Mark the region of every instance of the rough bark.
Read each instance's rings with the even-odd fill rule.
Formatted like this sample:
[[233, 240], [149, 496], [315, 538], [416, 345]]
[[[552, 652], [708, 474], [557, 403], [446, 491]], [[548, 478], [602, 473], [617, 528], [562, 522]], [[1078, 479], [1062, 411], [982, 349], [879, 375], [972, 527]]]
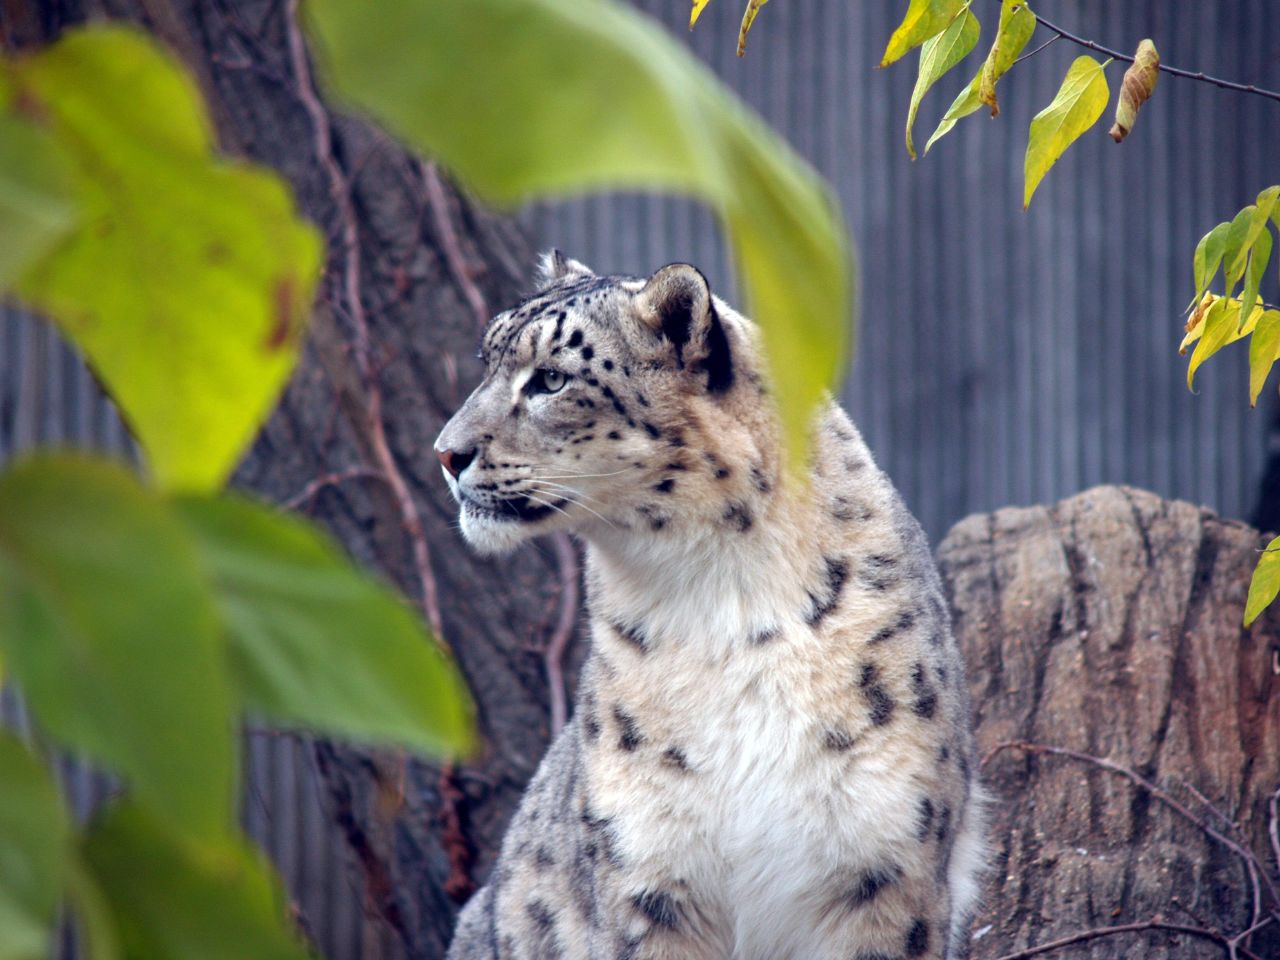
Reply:
[[543, 545], [507, 559], [481, 560], [463, 546], [431, 443], [440, 427], [480, 377], [475, 345], [488, 314], [525, 291], [532, 262], [530, 246], [510, 218], [489, 213], [458, 191], [429, 162], [411, 154], [372, 124], [328, 109], [298, 65], [293, 3], [274, 0], [97, 0], [34, 3], [5, 0], [0, 9], [0, 37], [12, 50], [48, 43], [70, 24], [110, 17], [130, 20], [151, 30], [184, 60], [203, 88], [224, 151], [275, 167], [291, 183], [303, 212], [329, 236], [329, 261], [307, 349], [285, 397], [238, 474], [235, 482], [278, 502], [292, 502], [331, 529], [351, 553], [392, 580], [433, 619], [437, 615], [474, 693], [484, 745], [482, 756], [457, 771], [444, 771], [406, 758], [323, 743], [315, 746], [334, 824], [345, 835], [366, 894], [369, 923], [392, 933], [366, 939], [414, 958], [442, 957], [459, 903], [486, 874], [508, 816], [549, 741], [549, 671], [542, 649], [555, 637], [563, 582], [577, 586], [576, 562], [564, 543]]
[[[1253, 884], [1244, 859], [1159, 797], [1116, 771], [1079, 757], [999, 746], [1019, 742], [1066, 748], [1133, 772], [1258, 860], [1261, 917], [1280, 906], [1273, 898], [1277, 854], [1268, 835], [1270, 800], [1280, 788], [1280, 617], [1271, 612], [1248, 631], [1240, 626], [1249, 575], [1266, 540], [1246, 525], [1221, 520], [1207, 510], [1128, 488], [1103, 486], [1047, 508], [1011, 509], [970, 517], [953, 528], [938, 554], [969, 671], [979, 746], [986, 755], [985, 778], [993, 793], [993, 866], [985, 908], [975, 924], [974, 957], [995, 958], [1085, 930], [1154, 920], [1207, 929], [1227, 939], [1251, 926], [1254, 914]], [[1222, 939], [1159, 930], [1096, 937], [1054, 953], [1060, 956], [1108, 958], [1224, 957]], [[1280, 957], [1279, 921], [1239, 944], [1259, 957]]]

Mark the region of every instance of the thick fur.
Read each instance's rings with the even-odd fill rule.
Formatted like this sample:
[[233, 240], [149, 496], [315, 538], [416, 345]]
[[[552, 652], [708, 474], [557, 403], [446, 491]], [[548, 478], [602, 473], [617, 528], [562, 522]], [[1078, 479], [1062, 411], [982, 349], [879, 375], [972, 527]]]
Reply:
[[457, 452], [447, 477], [461, 504], [462, 532], [481, 551], [507, 550], [533, 535], [566, 528], [585, 540], [592, 643], [572, 720], [552, 745], [514, 818], [490, 883], [464, 908], [450, 958], [652, 958], [656, 960], [877, 960], [962, 957], [985, 845], [963, 669], [926, 539], [842, 410], [830, 403], [817, 414], [808, 482], [788, 481], [753, 324], [713, 297], [695, 268], [675, 264], [646, 279], [595, 276], [579, 263], [552, 254], [543, 261], [545, 289], [494, 320], [483, 340], [487, 376], [438, 438], [437, 450]]

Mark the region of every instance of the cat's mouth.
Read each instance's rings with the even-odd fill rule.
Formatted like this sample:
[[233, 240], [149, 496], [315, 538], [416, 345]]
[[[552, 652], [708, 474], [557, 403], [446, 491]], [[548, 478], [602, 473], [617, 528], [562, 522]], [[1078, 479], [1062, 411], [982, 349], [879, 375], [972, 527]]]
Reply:
[[517, 523], [533, 523], [544, 519], [558, 511], [562, 512], [569, 505], [569, 501], [562, 499], [543, 501], [536, 501], [526, 496], [522, 495], [498, 499], [490, 503], [482, 503], [458, 492], [463, 509], [476, 518], [498, 522]]

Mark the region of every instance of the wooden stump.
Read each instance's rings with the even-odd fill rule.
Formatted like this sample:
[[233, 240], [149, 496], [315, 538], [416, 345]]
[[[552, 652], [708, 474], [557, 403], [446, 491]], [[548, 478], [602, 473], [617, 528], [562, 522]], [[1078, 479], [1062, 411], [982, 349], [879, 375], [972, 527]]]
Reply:
[[[1227, 956], [1229, 939], [1276, 911], [1276, 920], [1239, 942], [1241, 957], [1280, 958], [1280, 903], [1275, 900], [1277, 843], [1274, 806], [1280, 785], [1280, 615], [1270, 611], [1249, 631], [1240, 627], [1245, 595], [1264, 538], [1244, 524], [1225, 521], [1206, 510], [1129, 488], [1101, 486], [1048, 508], [1008, 509], [968, 518], [955, 527], [940, 546], [939, 559], [967, 664], [985, 780], [993, 794], [992, 867], [984, 908], [974, 925], [973, 956], [997, 958], [1092, 929], [1152, 922], [1205, 930], [1200, 934], [1150, 929], [1091, 937], [1050, 955], [1101, 958], [1194, 958]], [[1039, 747], [1063, 748], [1081, 755], [1046, 752]]]

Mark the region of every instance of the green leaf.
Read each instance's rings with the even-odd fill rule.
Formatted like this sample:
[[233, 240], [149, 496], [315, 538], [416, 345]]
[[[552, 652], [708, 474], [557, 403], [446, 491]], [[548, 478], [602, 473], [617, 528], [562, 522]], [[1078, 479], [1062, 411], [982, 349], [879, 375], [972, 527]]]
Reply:
[[70, 824], [60, 796], [42, 764], [15, 738], [0, 731], [0, 960], [43, 960], [50, 955], [51, 934], [64, 885], [70, 851]]
[[1256, 237], [1249, 256], [1245, 277], [1245, 282], [1241, 297], [1241, 308], [1240, 317], [1245, 320], [1252, 314], [1254, 306], [1258, 301], [1259, 287], [1271, 257], [1273, 241], [1270, 231], [1263, 229]]
[[1003, 0], [999, 23], [998, 32], [978, 77], [978, 100], [990, 108], [993, 118], [999, 114], [996, 84], [1011, 67], [1032, 36], [1037, 26], [1037, 19], [1024, 0]]
[[123, 469], [88, 459], [63, 456], [26, 461], [0, 476], [0, 647], [41, 726], [72, 750], [81, 751], [126, 777], [132, 794], [195, 835], [225, 835], [234, 815], [232, 716], [213, 605], [186, 533], [163, 502]]
[[212, 583], [228, 640], [233, 671], [247, 706], [284, 725], [305, 727], [358, 740], [387, 741], [435, 755], [466, 752], [471, 740], [469, 701], [460, 674], [399, 598], [355, 569], [328, 540], [307, 524], [241, 498], [185, 497], [175, 505], [194, 537]]
[[921, 48], [917, 79], [911, 96], [906, 129], [906, 145], [909, 154], [914, 161], [916, 155], [912, 133], [919, 106], [924, 96], [937, 81], [973, 50], [979, 38], [980, 28], [978, 21], [966, 6], [944, 32], [929, 39]]
[[1218, 351], [1236, 338], [1239, 303], [1220, 296], [1214, 300], [1205, 317], [1202, 335], [1197, 343], [1188, 366], [1187, 383], [1189, 390], [1194, 390], [1193, 384], [1194, 376], [1200, 365]]
[[276, 174], [218, 158], [196, 85], [150, 38], [120, 26], [104, 26], [71, 31], [44, 51], [0, 64], [16, 90], [14, 103], [26, 103], [67, 156], [81, 221], [78, 229], [23, 275], [16, 291], [33, 306], [47, 313], [87, 356], [145, 449], [156, 477], [168, 487], [203, 490], [220, 486], [271, 409], [293, 367], [321, 263], [322, 242], [315, 228], [297, 219], [289, 191]]
[[68, 876], [68, 892], [75, 915], [76, 929], [80, 936], [80, 955], [88, 960], [120, 960], [120, 944], [115, 922], [104, 894], [79, 857], [73, 859]]
[[1244, 627], [1249, 627], [1274, 599], [1280, 591], [1280, 537], [1276, 537], [1267, 546], [1262, 554], [1251, 578], [1243, 621]]
[[981, 106], [981, 101], [979, 97], [979, 88], [981, 77], [980, 72], [971, 82], [957, 97], [927, 141], [924, 152], [926, 156], [934, 143], [953, 129], [957, 121], [976, 112]]
[[691, 192], [714, 206], [729, 232], [746, 293], [746, 308], [763, 330], [786, 434], [793, 454], [805, 450], [812, 408], [840, 370], [850, 311], [848, 272], [850, 255], [834, 199], [814, 173], [679, 45], [642, 16], [623, 4], [574, 0], [384, 0], [374, 18], [362, 5], [336, 0], [315, 0], [305, 6], [318, 40], [317, 54], [339, 91], [437, 158], [488, 199], [513, 202], [541, 194], [597, 188], [659, 188]]
[[1232, 225], [1229, 221], [1218, 224], [1198, 242], [1194, 255], [1194, 276], [1196, 287], [1194, 302], [1198, 304], [1211, 283], [1222, 261], [1226, 247], [1227, 237]]
[[281, 889], [262, 858], [239, 841], [203, 846], [173, 831], [139, 805], [122, 804], [108, 812], [89, 834], [84, 850], [86, 861], [115, 918], [125, 960], [308, 960], [308, 954], [288, 928]]
[[904, 18], [892, 35], [879, 65], [882, 69], [895, 62], [911, 50], [945, 30], [965, 4], [964, 0], [911, 0]]
[[1252, 214], [1234, 259], [1227, 257], [1230, 271], [1238, 277], [1243, 274], [1245, 257], [1267, 224], [1269, 219], [1277, 209], [1277, 203], [1280, 198], [1280, 185], [1275, 185], [1261, 192], [1252, 206]]
[[1074, 61], [1053, 101], [1032, 120], [1025, 162], [1024, 210], [1028, 207], [1032, 197], [1043, 178], [1068, 147], [1095, 123], [1105, 110], [1109, 99], [1109, 90], [1103, 65], [1088, 56], [1081, 56]]
[[68, 183], [66, 158], [53, 140], [36, 126], [16, 116], [0, 113], [0, 293], [8, 291], [23, 272], [56, 245], [74, 227], [77, 211]]
[[1236, 285], [1243, 276], [1250, 243], [1249, 235], [1256, 220], [1255, 216], [1257, 209], [1255, 205], [1249, 205], [1242, 209], [1230, 223], [1225, 239], [1223, 261], [1222, 261], [1225, 285], [1224, 296], [1231, 297]]
[[1254, 407], [1275, 361], [1280, 354], [1280, 311], [1272, 309], [1264, 312], [1257, 322], [1249, 345], [1250, 391], [1250, 406]]

